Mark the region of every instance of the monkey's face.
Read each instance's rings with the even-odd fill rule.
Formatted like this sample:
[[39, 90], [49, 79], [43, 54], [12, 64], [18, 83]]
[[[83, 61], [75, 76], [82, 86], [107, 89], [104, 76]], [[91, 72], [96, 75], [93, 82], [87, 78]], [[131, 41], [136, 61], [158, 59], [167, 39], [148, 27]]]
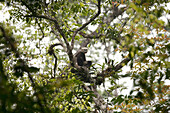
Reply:
[[87, 53], [87, 49], [84, 49], [83, 52], [86, 53]]
[[88, 49], [85, 47], [81, 48], [81, 49], [83, 53], [87, 53]]

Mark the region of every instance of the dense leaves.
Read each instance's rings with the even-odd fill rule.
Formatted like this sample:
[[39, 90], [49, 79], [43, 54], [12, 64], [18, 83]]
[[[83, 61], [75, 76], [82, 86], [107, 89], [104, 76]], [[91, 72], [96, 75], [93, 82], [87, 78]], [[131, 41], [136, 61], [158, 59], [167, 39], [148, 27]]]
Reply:
[[[104, 113], [133, 112], [168, 112], [169, 108], [169, 84], [168, 86], [170, 69], [169, 60], [170, 48], [169, 37], [169, 20], [164, 16], [169, 14], [168, 4], [168, 0], [135, 0], [131, 1], [127, 0], [66, 0], [8, 0], [0, 2], [0, 10], [5, 14], [9, 14], [9, 18], [0, 20], [0, 111], [11, 113], [32, 112], [53, 113], [73, 113], [100, 112]], [[88, 61], [93, 63], [90, 67], [85, 65], [83, 61], [81, 67], [76, 61], [76, 55], [80, 52], [82, 47], [88, 47], [89, 52], [86, 56]], [[128, 95], [120, 93], [125, 89], [129, 88], [118, 82], [125, 78], [134, 85]]]

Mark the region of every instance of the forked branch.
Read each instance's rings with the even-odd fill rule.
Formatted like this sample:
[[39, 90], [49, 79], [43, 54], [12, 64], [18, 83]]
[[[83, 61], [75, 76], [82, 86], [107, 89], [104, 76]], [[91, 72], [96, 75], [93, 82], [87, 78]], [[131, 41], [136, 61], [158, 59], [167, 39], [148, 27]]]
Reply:
[[74, 40], [77, 33], [83, 29], [93, 21], [95, 20], [93, 19], [96, 19], [99, 15], [101, 12], [101, 5], [100, 7], [101, 3], [101, 0], [98, 0], [98, 6], [97, 4], [98, 10], [98, 11], [90, 20], [85, 23], [80, 27], [74, 31], [74, 33], [72, 37], [72, 41], [71, 44], [72, 50], [74, 47]]

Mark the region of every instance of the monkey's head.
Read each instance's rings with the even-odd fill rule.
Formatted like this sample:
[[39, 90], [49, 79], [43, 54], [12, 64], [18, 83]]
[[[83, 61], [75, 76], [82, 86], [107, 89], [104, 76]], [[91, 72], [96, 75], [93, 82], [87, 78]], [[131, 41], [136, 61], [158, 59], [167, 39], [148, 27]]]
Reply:
[[81, 50], [82, 51], [80, 52], [87, 53], [88, 49], [87, 47], [82, 47]]

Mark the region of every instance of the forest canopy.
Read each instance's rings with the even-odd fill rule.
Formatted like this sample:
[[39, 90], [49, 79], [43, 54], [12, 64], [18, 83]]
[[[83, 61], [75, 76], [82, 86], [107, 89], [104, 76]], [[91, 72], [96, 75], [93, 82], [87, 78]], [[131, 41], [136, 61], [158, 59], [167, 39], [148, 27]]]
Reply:
[[[169, 5], [168, 0], [78, 0], [0, 0], [0, 14], [2, 14], [0, 21], [0, 111], [4, 113], [21, 113], [25, 112], [36, 113], [100, 113], [127, 113], [132, 112], [136, 113], [147, 112], [161, 112], [166, 113], [170, 108], [169, 98], [170, 96], [169, 83], [170, 63], [169, 53], [170, 55], [170, 42]], [[118, 82], [122, 79], [126, 79], [128, 84], [134, 84], [129, 94], [122, 94], [121, 91], [130, 88]]]

